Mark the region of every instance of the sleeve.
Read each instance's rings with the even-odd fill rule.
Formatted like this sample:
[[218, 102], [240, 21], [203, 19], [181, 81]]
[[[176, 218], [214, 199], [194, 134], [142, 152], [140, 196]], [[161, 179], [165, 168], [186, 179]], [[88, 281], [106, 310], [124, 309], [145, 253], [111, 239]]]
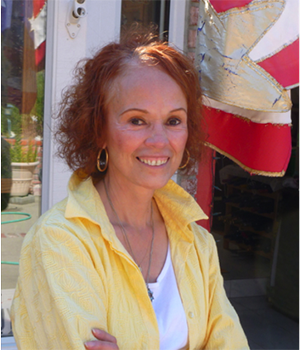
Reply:
[[244, 350], [249, 349], [248, 343], [237, 314], [227, 297], [223, 284], [223, 278], [221, 274], [217, 250], [215, 242], [212, 235], [209, 233], [210, 245], [209, 268], [209, 308], [206, 341], [205, 350]]
[[96, 338], [92, 337], [91, 328], [96, 327], [106, 330], [107, 326], [106, 314], [107, 302], [105, 287], [105, 274], [103, 270], [95, 269], [88, 247], [72, 233], [57, 227], [48, 227], [39, 229], [32, 238], [24, 242], [21, 254], [20, 267], [20, 274], [11, 312], [12, 314], [13, 332], [19, 350], [51, 349], [55, 350], [74, 349], [85, 349], [84, 342]]

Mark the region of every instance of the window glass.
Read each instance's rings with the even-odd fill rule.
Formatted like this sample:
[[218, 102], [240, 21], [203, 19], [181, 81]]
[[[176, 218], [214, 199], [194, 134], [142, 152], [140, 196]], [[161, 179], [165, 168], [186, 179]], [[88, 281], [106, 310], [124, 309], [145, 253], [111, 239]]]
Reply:
[[253, 295], [267, 295], [269, 301], [279, 311], [293, 319], [298, 319], [299, 273], [299, 178], [299, 88], [291, 90], [291, 96], [293, 107], [291, 112], [292, 120], [292, 153], [286, 173], [283, 177], [252, 176], [223, 155], [216, 153], [216, 160], [215, 183], [212, 232], [217, 242], [222, 272], [229, 295], [235, 297]]
[[148, 26], [150, 24], [155, 24], [158, 29], [158, 33], [163, 40], [167, 40], [168, 36], [169, 17], [170, 1], [168, 0], [163, 0], [159, 1], [155, 0], [122, 0], [121, 25], [121, 36], [124, 32], [124, 29], [129, 27], [134, 23], [138, 23], [144, 26]]
[[26, 0], [1, 0], [1, 159], [1, 253], [2, 313], [1, 336], [11, 335], [11, 329], [9, 313], [10, 306], [18, 275], [18, 268], [20, 252], [23, 239], [29, 229], [40, 215], [40, 208], [42, 173], [42, 148], [45, 60], [46, 18], [46, 0], [40, 0], [30, 1]]

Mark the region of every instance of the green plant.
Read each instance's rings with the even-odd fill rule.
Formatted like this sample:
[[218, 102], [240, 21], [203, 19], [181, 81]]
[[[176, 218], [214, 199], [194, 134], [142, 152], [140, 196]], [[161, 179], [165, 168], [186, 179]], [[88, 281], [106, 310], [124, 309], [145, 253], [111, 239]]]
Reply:
[[15, 143], [11, 148], [10, 150], [11, 162], [27, 162], [25, 163], [35, 162], [37, 159], [37, 154], [38, 146], [32, 144], [29, 140], [29, 144], [27, 150], [26, 150], [22, 147], [20, 135], [16, 135], [15, 142]]
[[42, 136], [43, 134], [43, 126], [44, 106], [44, 95], [45, 71], [40, 71], [38, 72], [37, 73], [37, 97], [34, 110], [35, 111], [34, 113], [37, 118], [36, 130], [37, 134]]
[[30, 141], [27, 152], [23, 155], [25, 155], [25, 160], [27, 163], [31, 162], [35, 162], [37, 158], [37, 150], [38, 146], [36, 145], [33, 146], [33, 145]]
[[21, 136], [17, 134], [15, 138], [15, 143], [10, 149], [11, 162], [22, 162], [22, 151], [21, 140]]
[[8, 120], [10, 120], [10, 131], [16, 134], [20, 132], [18, 131], [21, 130], [22, 126], [22, 117], [20, 113], [19, 114], [19, 110], [16, 106], [9, 104], [5, 107], [1, 105], [1, 134], [7, 137], [11, 137], [10, 133], [9, 132], [9, 124]]

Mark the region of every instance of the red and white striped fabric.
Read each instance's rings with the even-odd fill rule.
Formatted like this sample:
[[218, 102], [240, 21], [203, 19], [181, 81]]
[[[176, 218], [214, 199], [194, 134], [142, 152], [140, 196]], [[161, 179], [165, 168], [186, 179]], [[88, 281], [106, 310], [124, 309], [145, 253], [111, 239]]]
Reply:
[[27, 19], [30, 21], [31, 30], [34, 34], [34, 40], [35, 54], [36, 66], [38, 67], [45, 57], [46, 34], [46, 16], [47, 12], [46, 9], [47, 5], [46, 0], [35, 0], [32, 2], [33, 6], [33, 13], [32, 18]]
[[230, 158], [250, 173], [271, 176], [283, 176], [288, 165], [291, 152], [291, 128], [289, 89], [298, 85], [299, 81], [299, 28], [298, 21], [299, 7], [298, 0], [199, 0], [198, 45], [196, 55], [196, 65], [200, 72], [203, 94], [204, 111], [208, 130], [208, 146]]

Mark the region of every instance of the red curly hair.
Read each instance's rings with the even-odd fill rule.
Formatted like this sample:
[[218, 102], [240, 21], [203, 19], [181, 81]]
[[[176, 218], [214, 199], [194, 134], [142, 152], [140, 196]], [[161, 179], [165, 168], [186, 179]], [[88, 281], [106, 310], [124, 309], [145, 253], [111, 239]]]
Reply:
[[[114, 42], [105, 46], [92, 57], [79, 62], [75, 68], [74, 83], [64, 91], [57, 116], [60, 122], [55, 137], [59, 144], [58, 155], [65, 160], [70, 168], [82, 177], [90, 176], [95, 180], [103, 177], [105, 173], [100, 173], [96, 168], [97, 156], [105, 140], [107, 107], [107, 99], [110, 88], [116, 78], [123, 75], [130, 64], [134, 60], [146, 65], [158, 67], [174, 79], [181, 88], [187, 100], [188, 112], [188, 138], [186, 146], [190, 154], [191, 158], [185, 170], [187, 172], [192, 169], [194, 163], [200, 159], [205, 135], [203, 131], [201, 107], [201, 90], [197, 71], [190, 59], [165, 43], [158, 40], [156, 36], [150, 32], [141, 32], [137, 30], [132, 30], [123, 36], [119, 43]], [[186, 151], [181, 164], [186, 162]]]

